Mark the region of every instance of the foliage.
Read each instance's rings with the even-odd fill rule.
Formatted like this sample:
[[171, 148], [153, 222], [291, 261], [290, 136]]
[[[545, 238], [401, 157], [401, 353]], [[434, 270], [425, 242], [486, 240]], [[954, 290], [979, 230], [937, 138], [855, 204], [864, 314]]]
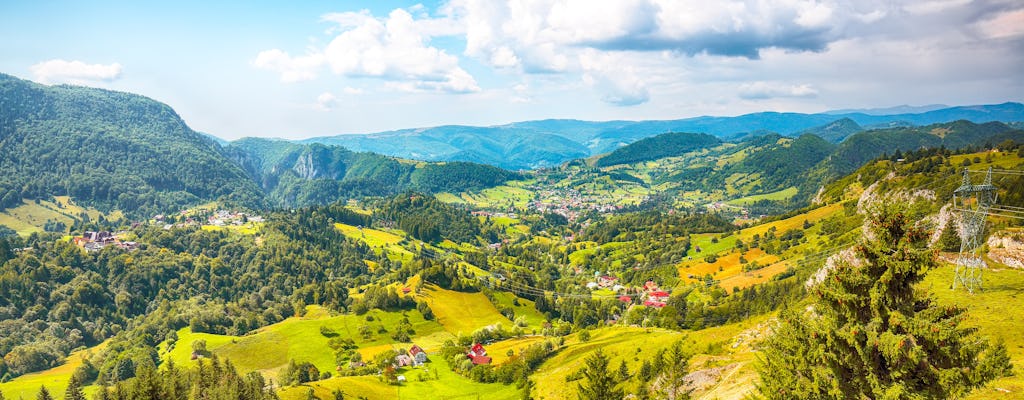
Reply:
[[680, 155], [699, 149], [710, 147], [719, 144], [721, 140], [711, 135], [699, 133], [681, 133], [671, 132], [639, 140], [633, 143], [615, 150], [596, 161], [598, 166], [607, 166], [632, 163]]
[[4, 75], [0, 75], [0, 165], [4, 173], [0, 180], [0, 209], [19, 205], [21, 199], [47, 199], [55, 195], [66, 195], [102, 210], [120, 209], [135, 215], [149, 215], [209, 200], [220, 200], [248, 206], [260, 206], [262, 193], [243, 171], [223, 154], [216, 143], [189, 128], [169, 106], [141, 96], [92, 88], [65, 86], [45, 86]]
[[578, 384], [579, 398], [582, 400], [617, 400], [623, 398], [623, 393], [621, 389], [616, 387], [616, 381], [612, 371], [608, 368], [609, 361], [600, 348], [585, 359], [585, 366], [582, 373], [586, 380], [586, 384]]
[[480, 233], [480, 222], [468, 213], [436, 200], [433, 196], [414, 193], [407, 193], [394, 197], [381, 207], [380, 218], [386, 221], [395, 221], [399, 227], [413, 237], [428, 243], [437, 243], [446, 238], [456, 242], [476, 243], [476, 238]]
[[914, 287], [936, 263], [934, 255], [926, 246], [928, 235], [924, 228], [913, 222], [917, 219], [908, 205], [894, 202], [881, 202], [870, 211], [867, 223], [869, 232], [863, 242], [855, 247], [858, 261], [840, 262], [816, 285], [812, 312], [791, 310], [784, 313], [774, 335], [766, 342], [763, 360], [759, 367], [762, 378], [760, 393], [767, 398], [854, 398], [863, 397], [892, 399], [941, 398], [960, 395], [1008, 372], [1010, 368], [1005, 348], [974, 337], [976, 329], [961, 326], [965, 310], [955, 307], [940, 307]]

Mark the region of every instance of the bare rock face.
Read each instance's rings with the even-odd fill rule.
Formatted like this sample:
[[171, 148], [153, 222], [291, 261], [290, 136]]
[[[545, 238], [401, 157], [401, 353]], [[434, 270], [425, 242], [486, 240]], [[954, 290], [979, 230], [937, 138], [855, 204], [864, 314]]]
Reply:
[[297, 159], [293, 169], [300, 177], [306, 179], [314, 179], [319, 175], [314, 162], [312, 154], [308, 152], [306, 152]]
[[1017, 231], [1013, 232], [1001, 231], [989, 237], [987, 244], [989, 251], [987, 255], [991, 260], [998, 262], [1013, 268], [1024, 269], [1024, 233]]

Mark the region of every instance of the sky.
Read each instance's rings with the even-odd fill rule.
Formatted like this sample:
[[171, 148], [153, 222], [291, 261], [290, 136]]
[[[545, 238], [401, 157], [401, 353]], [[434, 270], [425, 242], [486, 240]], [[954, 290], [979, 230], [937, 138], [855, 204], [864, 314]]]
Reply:
[[676, 119], [707, 115], [729, 116], [761, 111], [822, 112], [826, 110], [936, 104], [965, 105], [1024, 101], [1024, 2], [1017, 0], [849, 1], [783, 0], [579, 0], [321, 1], [57, 1], [0, 1], [0, 72], [46, 84], [76, 84], [141, 94], [171, 105], [193, 129], [227, 139], [254, 136], [292, 139], [454, 124], [487, 126], [519, 121], [555, 118], [610, 120]]

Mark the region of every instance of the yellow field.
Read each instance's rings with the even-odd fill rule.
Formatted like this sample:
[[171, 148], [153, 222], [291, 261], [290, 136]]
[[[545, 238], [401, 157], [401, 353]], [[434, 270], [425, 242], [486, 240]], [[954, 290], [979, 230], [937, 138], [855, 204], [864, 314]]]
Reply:
[[508, 352], [511, 349], [515, 354], [519, 354], [525, 348], [535, 343], [541, 343], [547, 338], [543, 336], [527, 336], [519, 338], [513, 338], [497, 342], [486, 346], [487, 353], [492, 359], [493, 365], [498, 365], [503, 363], [509, 359]]
[[777, 234], [781, 234], [789, 229], [802, 229], [804, 220], [814, 223], [819, 220], [829, 217], [834, 213], [842, 210], [843, 206], [842, 203], [833, 203], [790, 218], [758, 225], [747, 229], [743, 229], [739, 236], [745, 241], [749, 240], [755, 233], [763, 236], [771, 227], [775, 227]]
[[244, 235], [254, 235], [263, 229], [264, 223], [258, 223], [250, 222], [242, 225], [226, 225], [222, 226], [208, 225], [202, 225], [200, 229], [208, 231], [225, 231], [237, 233]]
[[461, 333], [467, 335], [482, 327], [500, 323], [507, 329], [512, 328], [512, 322], [502, 315], [498, 311], [483, 293], [465, 293], [442, 289], [432, 285], [426, 285], [422, 291], [423, 299], [429, 304], [437, 321], [450, 333], [457, 335]]
[[[94, 209], [87, 209], [76, 205], [66, 196], [56, 196], [53, 201], [41, 201], [37, 204], [33, 201], [23, 200], [23, 204], [17, 207], [4, 210], [0, 215], [0, 225], [4, 225], [16, 231], [20, 235], [26, 236], [36, 232], [42, 232], [47, 220], [62, 222], [68, 227], [72, 225], [75, 218], [83, 212], [89, 215], [90, 219], [97, 220], [102, 213]], [[123, 216], [119, 211], [107, 216], [107, 219], [116, 220]]]
[[[737, 252], [732, 252], [725, 255], [720, 255], [714, 263], [708, 263], [701, 260], [695, 260], [688, 263], [684, 263], [679, 269], [680, 278], [685, 281], [694, 282], [701, 280], [704, 275], [711, 274], [718, 280], [723, 280], [745, 274], [742, 270], [744, 264], [741, 264], [739, 260], [741, 254]], [[779, 259], [777, 256], [764, 253], [760, 248], [754, 248], [749, 250], [741, 255], [749, 262], [756, 262], [761, 265], [770, 265], [776, 263]], [[751, 273], [762, 273], [766, 268]], [[691, 274], [695, 278], [688, 278]], [[726, 289], [731, 290], [731, 287]]]

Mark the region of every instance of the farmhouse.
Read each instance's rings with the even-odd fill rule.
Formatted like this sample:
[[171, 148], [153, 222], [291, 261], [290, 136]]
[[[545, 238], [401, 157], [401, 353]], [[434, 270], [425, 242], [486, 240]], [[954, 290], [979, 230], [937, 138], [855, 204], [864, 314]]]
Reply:
[[473, 361], [471, 362], [475, 365], [482, 365], [491, 363], [491, 357], [487, 356], [486, 351], [480, 343], [476, 343], [470, 350], [466, 357]]
[[398, 354], [395, 359], [395, 363], [396, 367], [400, 367], [411, 366], [413, 365], [413, 359], [409, 355], [403, 354]]
[[427, 360], [427, 355], [425, 351], [419, 346], [414, 344], [409, 350], [409, 353], [413, 358], [415, 365], [419, 365], [425, 363]]

